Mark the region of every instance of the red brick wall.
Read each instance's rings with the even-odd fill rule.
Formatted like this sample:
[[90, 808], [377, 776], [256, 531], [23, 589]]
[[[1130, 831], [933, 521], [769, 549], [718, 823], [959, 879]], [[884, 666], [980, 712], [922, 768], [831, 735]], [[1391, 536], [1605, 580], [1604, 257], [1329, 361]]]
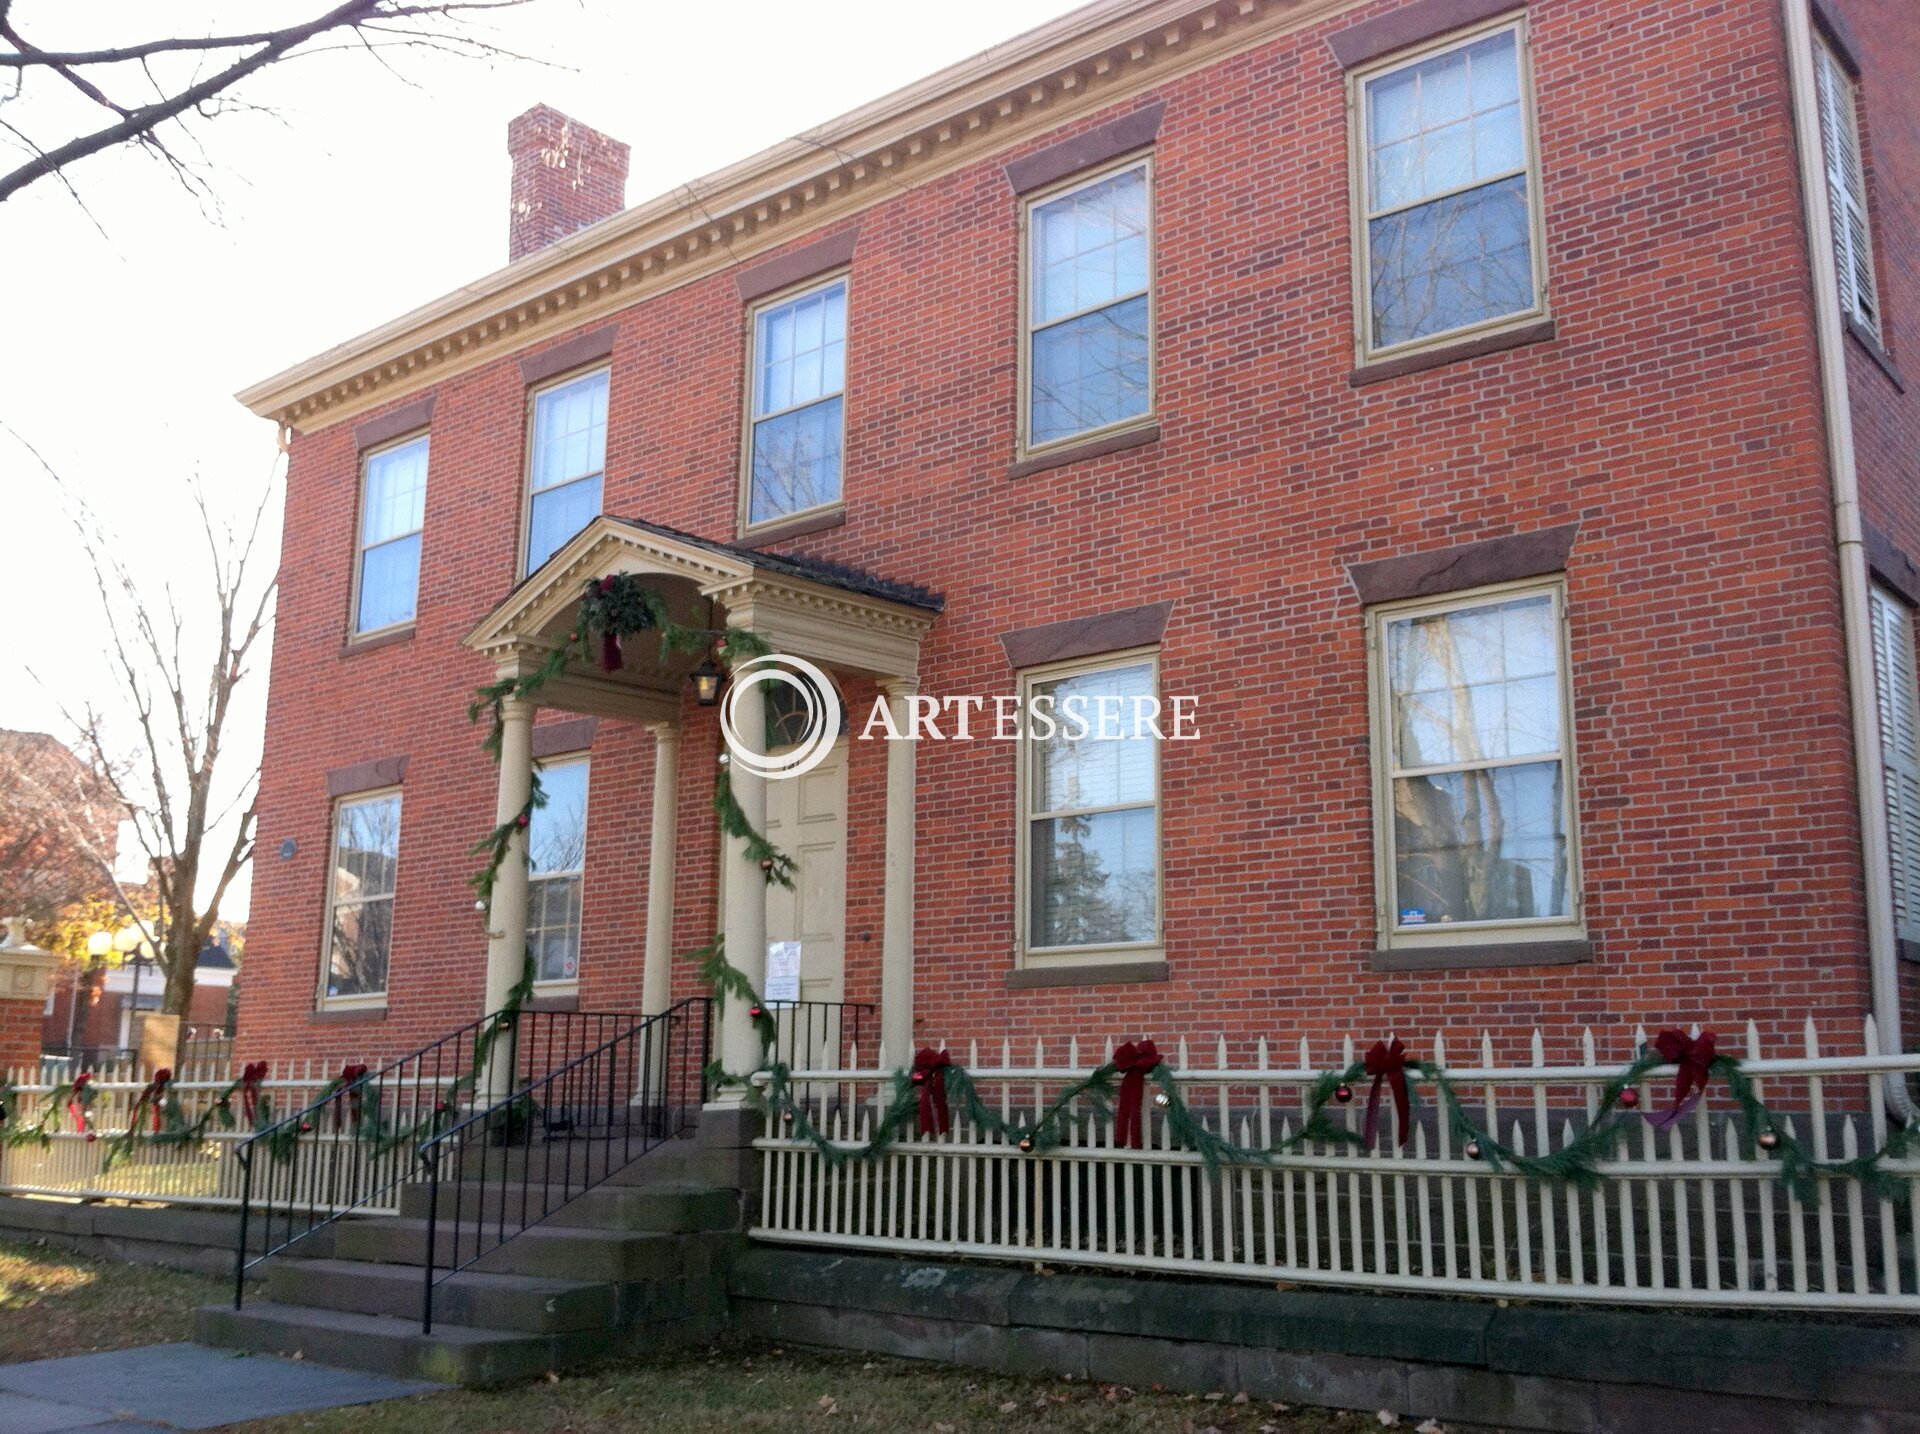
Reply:
[[41, 1022], [43, 1006], [40, 1000], [0, 999], [0, 1071], [37, 1066], [41, 1050]]
[[[1779, 1037], [1811, 1011], [1836, 1034], [1856, 1030], [1867, 1001], [1842, 645], [1780, 19], [1774, 0], [1646, 6], [1635, 0], [1536, 0], [1532, 13], [1556, 340], [1354, 390], [1343, 86], [1325, 34], [1387, 1], [1161, 86], [1167, 109], [1156, 152], [1161, 440], [1014, 482], [1017, 209], [997, 157], [893, 196], [864, 214], [852, 270], [845, 526], [789, 545], [944, 592], [949, 606], [923, 647], [923, 689], [944, 696], [1012, 691], [1000, 632], [1168, 597], [1176, 601], [1161, 660], [1165, 692], [1198, 694], [1201, 740], [1166, 755], [1163, 827], [1168, 983], [1012, 992], [1014, 751], [991, 741], [921, 750], [917, 1030], [947, 1040], [1052, 1034], [1315, 1038], [1490, 1030], [1509, 1049], [1540, 1023], [1560, 1056], [1588, 1025], [1619, 1055], [1635, 1022], [1759, 1023]], [[512, 585], [526, 406], [515, 354], [438, 386], [418, 633], [411, 641], [343, 657], [356, 472], [350, 423], [300, 436], [293, 451], [241, 1038], [249, 1053], [405, 1048], [477, 1013], [486, 945], [465, 882], [494, 804], [494, 776], [461, 709], [486, 667], [456, 644]], [[1580, 813], [1593, 965], [1435, 974], [1374, 974], [1364, 626], [1345, 564], [1578, 520], [1569, 580]], [[621, 313], [613, 361], [606, 509], [725, 537], [734, 525], [744, 314], [730, 274], [718, 274]], [[313, 1023], [332, 766], [408, 753], [390, 1014], [379, 1027]], [[603, 723], [595, 747], [586, 921], [586, 1004], [628, 1001], [638, 991], [650, 764], [644, 734]], [[877, 999], [883, 751], [854, 742], [849, 828], [848, 995]], [[709, 936], [713, 913], [710, 720], [691, 714], [683, 750], [678, 937], [683, 949]]]
[[[1867, 349], [1850, 336], [1845, 339], [1854, 436], [1864, 518], [1885, 532], [1914, 562], [1920, 562], [1920, 332], [1920, 16], [1906, 0], [1837, 0], [1834, 6], [1853, 41], [1860, 68], [1860, 114], [1881, 306], [1881, 344], [1905, 382], [1904, 388]], [[1920, 965], [1902, 963], [1903, 1028], [1911, 1049], [1920, 1038]]]

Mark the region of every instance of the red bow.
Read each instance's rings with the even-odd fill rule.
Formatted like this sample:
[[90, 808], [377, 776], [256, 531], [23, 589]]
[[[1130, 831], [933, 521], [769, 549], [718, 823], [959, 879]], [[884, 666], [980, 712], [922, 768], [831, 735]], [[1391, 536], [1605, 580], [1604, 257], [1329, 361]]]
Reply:
[[949, 1133], [950, 1115], [945, 1089], [944, 1071], [953, 1065], [949, 1051], [926, 1047], [917, 1052], [910, 1079], [918, 1088], [917, 1130], [920, 1135]]
[[[345, 1094], [351, 1123], [357, 1127], [361, 1117], [361, 1083], [370, 1071], [366, 1064], [350, 1064], [344, 1066], [336, 1085], [338, 1091]], [[340, 1127], [340, 1105], [336, 1098], [334, 1109], [334, 1127], [337, 1132]]]
[[76, 1131], [83, 1133], [87, 1130], [86, 1101], [86, 1093], [92, 1078], [90, 1072], [83, 1072], [75, 1076], [70, 1087], [70, 1097], [66, 1106], [68, 1112], [75, 1125]]
[[1369, 1097], [1364, 1130], [1366, 1144], [1370, 1149], [1375, 1146], [1383, 1082], [1390, 1086], [1394, 1096], [1399, 1132], [1399, 1144], [1404, 1146], [1411, 1137], [1410, 1098], [1405, 1072], [1409, 1063], [1404, 1045], [1397, 1037], [1390, 1042], [1377, 1040], [1364, 1057], [1364, 1070], [1374, 1078]]
[[[619, 671], [625, 665], [619, 637], [610, 626], [602, 630], [600, 665], [603, 671], [609, 674]], [[610, 575], [600, 580], [599, 591], [604, 596], [614, 589], [614, 579]]]
[[1661, 1031], [1652, 1044], [1664, 1061], [1678, 1066], [1672, 1097], [1674, 1104], [1669, 1110], [1649, 1117], [1650, 1122], [1658, 1129], [1666, 1130], [1692, 1111], [1704, 1091], [1716, 1053], [1716, 1038], [1710, 1030], [1693, 1038], [1677, 1028]]
[[129, 1120], [129, 1129], [138, 1124], [138, 1112], [143, 1105], [150, 1109], [154, 1134], [160, 1133], [162, 1125], [162, 1103], [165, 1091], [172, 1078], [171, 1068], [161, 1068], [156, 1071], [148, 1084], [140, 1093], [136, 1099], [133, 1118]]
[[1151, 1039], [1120, 1044], [1113, 1052], [1112, 1064], [1122, 1078], [1115, 1122], [1115, 1143], [1134, 1148], [1141, 1148], [1143, 1131], [1142, 1107], [1145, 1081], [1148, 1075], [1162, 1064], [1162, 1059]]
[[257, 1124], [258, 1102], [261, 1086], [269, 1071], [269, 1063], [264, 1060], [245, 1064], [238, 1087], [241, 1100], [243, 1116], [250, 1128]]

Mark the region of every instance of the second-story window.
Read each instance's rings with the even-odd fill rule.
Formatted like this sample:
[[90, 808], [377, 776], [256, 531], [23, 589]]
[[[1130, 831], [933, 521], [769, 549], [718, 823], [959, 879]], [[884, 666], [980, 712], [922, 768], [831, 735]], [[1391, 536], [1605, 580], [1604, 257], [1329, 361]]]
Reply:
[[1145, 419], [1152, 409], [1150, 162], [1141, 158], [1121, 168], [1036, 198], [1027, 209], [1026, 447], [1031, 450]]
[[1511, 23], [1356, 77], [1359, 124], [1359, 223], [1362, 356], [1505, 325], [1544, 313], [1537, 169], [1533, 156], [1524, 27]]
[[367, 634], [412, 623], [416, 613], [429, 443], [425, 434], [367, 455], [364, 461], [354, 633]]
[[802, 294], [767, 305], [754, 315], [750, 453], [744, 525], [751, 526], [836, 504], [841, 500], [847, 317], [847, 281], [842, 277]]
[[609, 372], [605, 368], [537, 391], [533, 401], [533, 433], [531, 445], [525, 572], [532, 572], [601, 512], [606, 443]]
[[1821, 120], [1823, 153], [1841, 307], [1877, 337], [1880, 325], [1859, 121], [1857, 86], [1831, 48], [1823, 42], [1815, 42], [1816, 91]]

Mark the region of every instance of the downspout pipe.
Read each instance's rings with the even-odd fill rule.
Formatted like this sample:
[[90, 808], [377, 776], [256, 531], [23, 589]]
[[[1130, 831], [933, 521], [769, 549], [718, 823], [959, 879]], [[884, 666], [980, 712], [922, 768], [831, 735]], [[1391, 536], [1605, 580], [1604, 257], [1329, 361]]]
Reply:
[[[1808, 0], [1782, 0], [1791, 102], [1808, 239], [1816, 339], [1827, 434], [1863, 860], [1871, 1003], [1882, 1054], [1900, 1054], [1903, 1048], [1891, 882], [1891, 861], [1872, 644], [1869, 573], [1860, 507], [1859, 487], [1838, 293], [1837, 259], [1834, 251], [1813, 60], [1815, 41]], [[1906, 1123], [1920, 1118], [1903, 1077], [1894, 1074], [1885, 1080], [1889, 1106]]]

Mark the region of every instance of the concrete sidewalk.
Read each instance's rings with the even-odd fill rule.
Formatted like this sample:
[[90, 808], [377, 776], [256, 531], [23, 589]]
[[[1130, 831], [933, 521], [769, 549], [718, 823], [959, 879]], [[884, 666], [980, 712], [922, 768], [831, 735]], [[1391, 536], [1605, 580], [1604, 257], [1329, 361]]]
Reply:
[[139, 1348], [0, 1366], [0, 1434], [134, 1434], [138, 1431], [202, 1430], [254, 1419], [373, 1402], [435, 1391], [446, 1386], [378, 1377], [265, 1355], [240, 1356], [185, 1343]]

